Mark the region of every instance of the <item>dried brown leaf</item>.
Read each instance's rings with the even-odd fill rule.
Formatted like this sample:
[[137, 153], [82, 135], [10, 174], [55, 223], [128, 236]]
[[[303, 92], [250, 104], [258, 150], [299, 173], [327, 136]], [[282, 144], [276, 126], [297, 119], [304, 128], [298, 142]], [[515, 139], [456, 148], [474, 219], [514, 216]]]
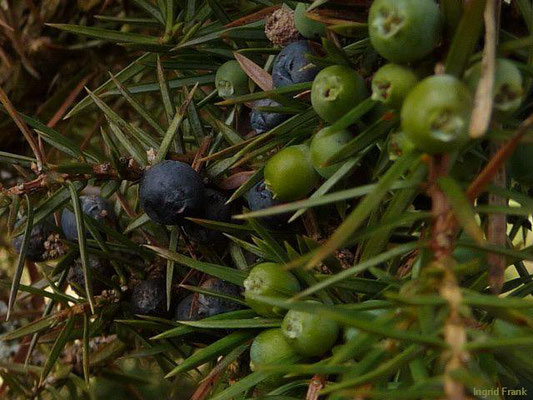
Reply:
[[238, 19], [229, 23], [225, 25], [226, 28], [235, 27], [245, 25], [254, 22], [258, 21], [264, 18], [281, 7], [279, 4], [274, 6], [268, 7], [256, 12]]
[[239, 63], [244, 72], [249, 76], [251, 80], [255, 82], [261, 89], [266, 91], [274, 89], [272, 78], [272, 76], [262, 68], [246, 57], [241, 54], [234, 52], [234, 56]]
[[218, 183], [218, 187], [224, 190], [233, 190], [238, 188], [244, 184], [256, 171], [241, 171], [243, 172], [238, 172], [232, 175]]

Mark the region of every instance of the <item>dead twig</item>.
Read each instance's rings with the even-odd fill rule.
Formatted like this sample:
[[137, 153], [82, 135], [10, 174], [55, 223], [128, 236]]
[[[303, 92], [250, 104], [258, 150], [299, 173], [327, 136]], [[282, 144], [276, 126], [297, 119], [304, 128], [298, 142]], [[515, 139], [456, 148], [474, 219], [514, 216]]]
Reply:
[[78, 84], [71, 92], [47, 124], [48, 127], [53, 128], [61, 119], [65, 114], [68, 109], [78, 96], [89, 81], [94, 75], [94, 72], [84, 77]]
[[29, 128], [19, 115], [4, 90], [0, 87], [0, 101], [5, 108], [7, 112], [13, 120], [24, 136], [26, 140], [30, 146], [37, 160], [37, 167], [39, 171], [42, 171], [43, 165], [45, 161], [42, 153], [35, 138]]
[[[488, 214], [487, 235], [487, 239], [490, 244], [505, 247], [507, 240], [507, 222], [505, 214]], [[493, 293], [498, 294], [502, 289], [504, 281], [504, 273], [506, 265], [506, 258], [502, 255], [494, 253], [488, 253], [487, 258], [489, 269], [489, 284]], [[493, 180], [494, 185], [505, 188], [506, 186], [506, 169], [504, 163], [497, 171]], [[489, 205], [502, 206], [507, 206], [507, 199], [490, 193], [489, 196]], [[491, 153], [496, 154], [498, 149], [492, 146]]]
[[196, 172], [200, 172], [204, 163], [203, 158], [206, 152], [208, 151], [211, 144], [211, 137], [207, 136], [203, 140], [200, 146], [197, 151], [193, 161], [192, 163], [192, 167]]
[[480, 81], [476, 90], [474, 106], [472, 113], [470, 125], [470, 137], [475, 138], [481, 137], [486, 133], [491, 119], [493, 102], [493, 93], [496, 57], [496, 48], [498, 35], [497, 28], [498, 25], [497, 20], [499, 13], [497, 9], [500, 5], [499, 0], [488, 0], [486, 4], [484, 13], [485, 27], [485, 43], [482, 60]]
[[527, 119], [523, 121], [517, 130], [516, 134], [507, 143], [503, 144], [490, 160], [484, 168], [476, 178], [470, 185], [467, 191], [467, 196], [472, 202], [484, 191], [487, 186], [493, 179], [497, 172], [512, 154], [523, 136], [530, 130], [533, 125], [533, 113]]
[[306, 396], [306, 400], [318, 400], [320, 395], [320, 392], [324, 387], [326, 383], [326, 377], [322, 375], [314, 375], [310, 382]]
[[444, 388], [447, 398], [451, 400], [463, 400], [465, 396], [464, 385], [453, 377], [453, 372], [463, 367], [469, 358], [469, 354], [464, 348], [467, 340], [465, 327], [460, 311], [462, 304], [462, 295], [453, 268], [454, 263], [452, 256], [454, 245], [454, 241], [458, 227], [457, 222], [452, 212], [450, 204], [446, 196], [437, 185], [438, 178], [447, 174], [449, 160], [447, 155], [440, 155], [434, 157], [430, 165], [430, 170], [428, 191], [432, 199], [433, 224], [430, 245], [434, 255], [434, 266], [442, 272], [439, 288], [440, 296], [447, 301], [449, 311], [444, 327], [444, 334], [445, 340], [449, 347], [443, 354], [443, 359], [445, 363]]
[[276, 5], [274, 6], [268, 7], [256, 12], [238, 19], [233, 21], [229, 23], [224, 26], [226, 28], [236, 27], [244, 25], [264, 19], [267, 16], [271, 14], [282, 6]]

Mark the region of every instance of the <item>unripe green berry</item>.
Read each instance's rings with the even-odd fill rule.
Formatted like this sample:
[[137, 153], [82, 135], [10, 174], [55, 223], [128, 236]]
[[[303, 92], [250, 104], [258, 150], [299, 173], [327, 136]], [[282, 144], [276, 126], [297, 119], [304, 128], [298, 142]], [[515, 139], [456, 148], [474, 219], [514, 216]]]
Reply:
[[291, 201], [300, 199], [304, 197], [312, 191], [318, 181], [319, 177], [313, 166], [311, 161], [309, 147], [304, 144], [287, 147], [270, 158], [265, 167], [264, 174], [266, 186], [274, 193], [275, 197], [285, 201]]
[[332, 123], [340, 118], [367, 97], [368, 93], [363, 78], [353, 69], [349, 67], [341, 65], [334, 65], [323, 69], [314, 79], [311, 92], [311, 101], [314, 109], [319, 116], [327, 122]]
[[415, 87], [419, 79], [412, 70], [406, 67], [395, 64], [386, 64], [375, 73], [372, 80], [372, 99], [381, 102], [388, 107], [399, 110], [401, 107], [405, 98], [413, 87]]
[[296, 353], [291, 345], [286, 341], [281, 329], [271, 329], [261, 332], [254, 340], [250, 348], [250, 368], [254, 371], [263, 365], [267, 365], [278, 364], [285, 361], [293, 361], [298, 358]]
[[319, 315], [294, 310], [290, 310], [285, 316], [282, 323], [282, 331], [286, 339], [289, 343], [299, 353], [305, 356], [319, 356], [329, 351], [337, 339], [339, 331], [338, 324], [334, 321], [324, 318]]
[[436, 75], [424, 79], [411, 90], [404, 102], [401, 112], [401, 123], [403, 131], [411, 142], [420, 150], [432, 154], [449, 152], [457, 149], [466, 143], [469, 138], [468, 132], [473, 101], [472, 97], [467, 87], [456, 78], [450, 75]]
[[248, 77], [236, 60], [230, 60], [219, 67], [216, 73], [215, 83], [219, 96], [223, 98], [231, 98], [249, 93], [249, 84]]
[[288, 298], [297, 293], [300, 289], [300, 285], [297, 279], [289, 272], [284, 269], [280, 264], [272, 263], [262, 263], [253, 267], [244, 283], [245, 290], [244, 295], [247, 304], [260, 315], [270, 317], [283, 315], [286, 311], [252, 298], [255, 295], [280, 298]]
[[328, 160], [331, 157], [335, 154], [347, 143], [353, 138], [349, 131], [344, 130], [334, 131], [330, 127], [326, 127], [315, 134], [310, 144], [311, 159], [314, 167], [319, 174], [326, 179], [332, 176], [344, 164], [341, 162], [326, 166], [324, 165]]
[[[493, 107], [497, 114], [502, 116], [511, 114], [516, 111], [522, 102], [523, 94], [523, 81], [520, 71], [512, 61], [500, 58], [496, 60], [496, 65], [494, 78], [493, 93], [494, 100]], [[481, 61], [469, 69], [465, 75], [465, 80], [473, 94], [475, 94], [481, 75]]]
[[406, 63], [418, 60], [430, 54], [439, 42], [441, 30], [441, 18], [438, 5], [434, 0], [375, 0], [370, 8], [368, 22], [370, 41], [375, 50], [382, 56], [391, 62], [400, 63]]

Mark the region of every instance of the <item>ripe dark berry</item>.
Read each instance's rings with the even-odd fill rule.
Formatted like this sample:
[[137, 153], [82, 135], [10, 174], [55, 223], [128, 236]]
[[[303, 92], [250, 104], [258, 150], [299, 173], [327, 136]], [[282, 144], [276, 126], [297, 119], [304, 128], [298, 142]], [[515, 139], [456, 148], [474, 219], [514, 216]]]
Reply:
[[254, 108], [250, 115], [250, 124], [253, 129], [259, 134], [269, 131], [288, 119], [291, 116], [288, 114], [274, 113], [263, 111], [258, 111], [255, 107], [277, 107], [282, 106], [274, 100], [268, 99], [261, 99], [254, 103]]
[[333, 123], [353, 108], [359, 103], [367, 97], [367, 90], [363, 78], [353, 69], [349, 67], [340, 65], [334, 65], [323, 69], [315, 78], [312, 85], [311, 98], [313, 108], [322, 119], [330, 123]]
[[309, 147], [305, 144], [286, 147], [270, 158], [265, 167], [264, 174], [265, 182], [267, 186], [274, 194], [276, 198], [287, 201], [291, 201], [301, 199], [311, 192], [318, 182], [319, 176], [313, 167], [311, 160]]
[[334, 321], [326, 319], [319, 315], [293, 310], [289, 310], [285, 316], [282, 323], [282, 332], [290, 345], [294, 347], [297, 352], [305, 356], [319, 356], [330, 350], [336, 341], [338, 336], [339, 330], [338, 324]]
[[372, 3], [369, 13], [368, 24], [370, 41], [375, 50], [382, 56], [392, 62], [399, 63], [406, 63], [418, 60], [432, 52], [440, 39], [441, 25], [441, 18], [438, 5], [434, 0], [377, 0]]
[[255, 311], [260, 315], [269, 317], [283, 315], [285, 311], [251, 298], [250, 295], [258, 295], [272, 297], [287, 298], [297, 293], [300, 289], [300, 285], [294, 275], [284, 269], [282, 265], [274, 263], [262, 263], [253, 267], [248, 276], [244, 282], [246, 303]]
[[[278, 199], [274, 199], [273, 194], [266, 186], [265, 182], [261, 181], [253, 187], [246, 193], [245, 198], [251, 211], [256, 211], [282, 204]], [[272, 227], [280, 226], [286, 223], [290, 214], [285, 213], [260, 218], [262, 219], [260, 220]]]
[[[51, 234], [57, 231], [52, 215], [39, 223], [33, 225], [30, 235], [30, 239], [26, 254], [26, 259], [33, 261], [43, 261], [45, 258], [46, 249], [45, 245]], [[23, 234], [19, 235], [12, 239], [12, 245], [16, 252], [19, 254], [22, 248], [24, 236]], [[19, 227], [23, 220], [20, 220], [14, 225]]]
[[177, 225], [181, 223], [184, 217], [194, 217], [200, 215], [203, 209], [204, 187], [201, 177], [189, 165], [179, 161], [165, 160], [149, 168], [144, 174], [140, 184], [139, 194], [141, 207], [152, 220], [162, 225]]
[[199, 295], [191, 294], [181, 300], [178, 305], [175, 312], [175, 320], [180, 321], [194, 321], [202, 319], [206, 317], [206, 310], [200, 307], [198, 300]]
[[305, 55], [315, 54], [312, 48], [308, 41], [302, 40], [291, 43], [279, 53], [274, 62], [272, 75], [274, 86], [277, 88], [298, 83], [308, 82], [312, 81], [319, 72], [319, 68], [314, 65]]
[[[90, 195], [86, 196], [80, 196], [80, 203], [82, 211], [84, 214], [98, 221], [113, 225], [116, 223], [116, 218], [111, 203], [99, 196], [95, 195]], [[72, 241], [76, 241], [78, 237], [75, 214], [68, 209], [65, 208], [61, 215], [61, 225], [66, 239]], [[89, 231], [87, 230], [85, 235], [89, 235]]]
[[[218, 297], [201, 294], [198, 296], [200, 301], [209, 311], [209, 316], [236, 310], [242, 308], [239, 304], [230, 300], [225, 299]], [[209, 278], [200, 286], [201, 288], [212, 292], [216, 292], [236, 297], [240, 297], [241, 290], [237, 285], [215, 278]]]
[[[108, 287], [104, 282], [98, 278], [98, 275], [102, 277], [109, 277], [112, 272], [112, 268], [108, 261], [109, 260], [102, 259], [92, 255], [88, 255], [88, 263], [87, 267], [91, 270], [92, 276], [91, 275], [92, 290], [94, 295], [98, 295]], [[67, 280], [73, 290], [80, 295], [84, 295], [85, 291], [85, 277], [81, 260], [80, 258], [75, 260], [68, 273]], [[81, 293], [79, 289], [82, 289]]]
[[286, 340], [281, 330], [282, 329], [271, 329], [261, 332], [254, 340], [250, 348], [250, 369], [255, 370], [262, 365], [277, 364], [286, 361], [293, 361], [298, 357], [293, 347]]
[[[176, 320], [180, 321], [197, 320], [228, 312], [237, 310], [241, 308], [240, 304], [220, 297], [213, 296], [201, 294], [192, 294], [184, 298], [178, 305], [175, 316]], [[206, 290], [236, 297], [240, 297], [240, 290], [238, 286], [229, 283], [216, 278], [208, 278], [200, 287]]]
[[467, 87], [455, 77], [448, 75], [436, 75], [425, 79], [412, 89], [403, 103], [401, 114], [402, 129], [408, 139], [420, 150], [431, 154], [442, 153], [458, 149], [469, 139], [468, 130], [473, 102], [472, 97]]
[[236, 60], [231, 60], [221, 65], [218, 69], [216, 73], [215, 83], [220, 97], [229, 98], [246, 94], [249, 92], [248, 77]]
[[[228, 199], [224, 194], [212, 189], [205, 189], [204, 194], [204, 211], [198, 216], [200, 218], [212, 221], [223, 222], [230, 222], [232, 214], [232, 206], [225, 203]], [[224, 235], [219, 231], [206, 228], [192, 222], [187, 221], [184, 225], [184, 229], [186, 233], [191, 239], [201, 243], [216, 243], [221, 241], [224, 239]]]
[[139, 282], [133, 289], [130, 300], [131, 310], [133, 314], [148, 315], [162, 317], [167, 314], [166, 301], [166, 295], [165, 282], [161, 279], [150, 279]]

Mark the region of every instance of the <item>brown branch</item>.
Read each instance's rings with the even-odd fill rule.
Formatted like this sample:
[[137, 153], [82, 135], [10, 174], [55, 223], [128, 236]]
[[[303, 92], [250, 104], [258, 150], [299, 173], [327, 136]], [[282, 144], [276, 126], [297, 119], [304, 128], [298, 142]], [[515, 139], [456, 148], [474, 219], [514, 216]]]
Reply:
[[[505, 214], [498, 213], [488, 215], [487, 234], [487, 241], [493, 245], [505, 247], [507, 240], [507, 222]], [[493, 293], [498, 294], [502, 289], [504, 281], [504, 273], [506, 265], [506, 257], [502, 255], [494, 253], [488, 253], [487, 258], [489, 269], [489, 284]], [[494, 180], [494, 184], [500, 187], [506, 188], [506, 176], [505, 163], [497, 171]], [[498, 205], [503, 206], [507, 205], [507, 199], [493, 194], [489, 194], [489, 205]], [[498, 149], [491, 146], [491, 153], [496, 154]]]
[[320, 392], [324, 387], [326, 383], [326, 379], [324, 376], [320, 375], [314, 375], [310, 382], [306, 396], [306, 400], [318, 400], [320, 395]]
[[40, 175], [39, 177], [31, 181], [25, 182], [11, 187], [7, 189], [2, 189], [3, 194], [8, 195], [18, 195], [29, 194], [48, 187], [48, 185], [45, 181], [46, 175]]
[[49, 172], [41, 174], [35, 179], [7, 188], [0, 187], [0, 191], [4, 194], [10, 196], [28, 194], [47, 189], [60, 185], [67, 181], [86, 181], [93, 178], [100, 180], [124, 180], [135, 181], [139, 180], [144, 170], [126, 158], [124, 167], [119, 171], [112, 167], [110, 163], [97, 164], [93, 165], [91, 174], [79, 174], [57, 173], [57, 166], [52, 166]]
[[[457, 224], [452, 211], [445, 196], [438, 188], [435, 183], [438, 177], [446, 173], [446, 158], [436, 157], [430, 167], [429, 187], [428, 191], [432, 198], [434, 222], [430, 246], [434, 252], [435, 259], [434, 266], [442, 271], [442, 277], [439, 287], [440, 294], [449, 304], [449, 314], [444, 329], [445, 340], [450, 345], [446, 355], [445, 378], [445, 391], [449, 399], [464, 399], [464, 390], [463, 385], [452, 378], [451, 373], [464, 365], [469, 360], [469, 354], [463, 349], [467, 339], [463, 320], [459, 311], [462, 304], [462, 295], [452, 268], [453, 262], [452, 255], [457, 228]], [[502, 168], [522, 138], [533, 125], [533, 113], [521, 124], [513, 138], [499, 148], [468, 189], [467, 196], [473, 202], [495, 178], [499, 181], [498, 174], [504, 174]], [[494, 233], [488, 233], [490, 237], [496, 238], [501, 236], [501, 226], [497, 224], [492, 226]], [[501, 273], [499, 264], [494, 264], [494, 274], [493, 278], [496, 286]]]
[[[0, 192], [7, 195], [20, 195], [32, 193], [50, 188], [62, 184], [66, 181], [86, 181], [93, 178], [100, 180], [117, 180], [138, 181], [142, 176], [144, 169], [140, 167], [130, 158], [123, 158], [118, 170], [112, 166], [109, 162], [91, 165], [92, 173], [72, 174], [58, 172], [65, 166], [49, 165], [49, 169], [46, 173], [42, 173], [35, 179], [7, 188], [3, 188], [0, 184]], [[182, 154], [178, 153], [169, 153], [167, 159], [176, 160], [191, 164], [196, 161], [197, 167], [201, 167], [203, 154], [209, 146], [210, 142], [210, 138], [206, 138], [198, 151], [199, 152]]]
[[433, 225], [430, 246], [434, 254], [434, 267], [443, 272], [439, 284], [439, 292], [441, 297], [447, 301], [449, 310], [444, 329], [445, 342], [450, 346], [442, 356], [445, 362], [444, 389], [448, 400], [461, 400], [465, 398], [464, 385], [453, 377], [452, 373], [462, 367], [468, 361], [469, 355], [463, 348], [467, 340], [463, 319], [459, 311], [462, 306], [462, 294], [453, 270], [454, 262], [452, 256], [454, 248], [454, 242], [458, 226], [447, 197], [440, 189], [436, 183], [439, 178], [447, 174], [449, 160], [447, 155], [439, 155], [434, 157], [433, 161], [430, 166], [428, 193], [432, 199]]
[[[56, 313], [54, 316], [56, 322], [61, 322], [65, 320], [69, 319], [77, 315], [83, 314], [87, 312], [91, 312], [91, 306], [88, 301], [80, 304], [75, 304]], [[103, 307], [110, 304], [115, 303], [119, 301], [119, 297], [113, 292], [104, 291], [101, 295], [94, 296], [95, 308]]]
[[443, 259], [451, 256], [453, 249], [453, 243], [457, 224], [452, 214], [450, 205], [446, 196], [440, 189], [437, 184], [437, 180], [441, 177], [447, 174], [449, 160], [447, 155], [439, 155], [434, 157], [433, 162], [430, 163], [428, 193], [432, 199], [432, 203], [433, 225], [430, 246], [436, 260]]

